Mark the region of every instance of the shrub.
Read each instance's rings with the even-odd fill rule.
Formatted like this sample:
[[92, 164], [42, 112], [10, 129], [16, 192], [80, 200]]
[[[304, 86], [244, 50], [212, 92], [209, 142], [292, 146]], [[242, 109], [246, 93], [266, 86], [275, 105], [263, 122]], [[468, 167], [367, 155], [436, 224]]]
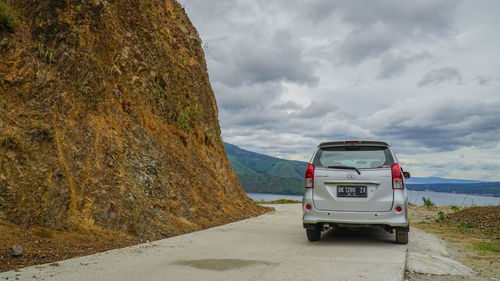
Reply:
[[438, 218], [434, 220], [437, 222], [438, 222], [444, 219], [445, 217], [445, 215], [443, 211], [439, 211], [438, 214], [437, 212]]
[[431, 201], [429, 196], [429, 198], [422, 197], [423, 203], [424, 201], [424, 206], [429, 207], [431, 207], [435, 206], [434, 202]]
[[500, 253], [500, 247], [491, 243], [485, 242], [477, 242], [472, 244], [472, 248], [481, 252], [485, 252]]
[[17, 16], [16, 14], [13, 10], [8, 3], [4, 2], [0, 3], [0, 30], [2, 30], [13, 31], [16, 26], [17, 26], [18, 22]]

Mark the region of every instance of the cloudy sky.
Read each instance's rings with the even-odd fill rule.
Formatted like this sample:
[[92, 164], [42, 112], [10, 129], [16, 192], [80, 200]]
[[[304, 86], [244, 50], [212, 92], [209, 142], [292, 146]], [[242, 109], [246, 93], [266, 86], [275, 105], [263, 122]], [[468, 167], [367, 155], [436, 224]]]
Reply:
[[404, 167], [417, 177], [437, 176], [441, 177], [500, 181], [500, 0], [423, 0], [407, 1], [311, 0], [307, 1], [269, 0], [180, 0], [202, 38], [211, 82], [218, 102], [220, 123], [224, 140], [248, 150], [284, 158], [308, 161], [316, 146], [322, 141], [352, 139], [377, 139], [390, 141]]

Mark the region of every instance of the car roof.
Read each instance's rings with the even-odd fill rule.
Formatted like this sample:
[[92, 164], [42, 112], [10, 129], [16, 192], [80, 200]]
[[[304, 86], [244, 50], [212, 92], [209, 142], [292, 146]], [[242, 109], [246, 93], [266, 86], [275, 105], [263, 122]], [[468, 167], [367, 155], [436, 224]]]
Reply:
[[349, 140], [347, 141], [339, 141], [323, 142], [318, 145], [318, 148], [326, 147], [341, 146], [381, 146], [388, 147], [392, 146], [387, 142], [383, 141], [360, 140]]

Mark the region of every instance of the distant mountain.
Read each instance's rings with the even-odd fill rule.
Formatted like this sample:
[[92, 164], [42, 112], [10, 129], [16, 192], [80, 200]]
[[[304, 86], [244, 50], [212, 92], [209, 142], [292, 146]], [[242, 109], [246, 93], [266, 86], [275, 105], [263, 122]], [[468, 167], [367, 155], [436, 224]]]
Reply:
[[[224, 143], [229, 160], [239, 179], [243, 189], [248, 192], [301, 195], [304, 191], [304, 176], [308, 163], [306, 162], [287, 160], [274, 157], [245, 150], [228, 143]], [[412, 177], [406, 181], [407, 188], [411, 190], [428, 191], [468, 194], [483, 195], [500, 197], [500, 182], [484, 182], [472, 180], [450, 179], [435, 177]]]
[[471, 180], [453, 179], [449, 179], [437, 177], [411, 177], [410, 179], [406, 180], [406, 183], [411, 184], [465, 184], [476, 183], [480, 183], [483, 181]]
[[246, 192], [273, 193], [284, 194], [302, 194], [304, 189], [304, 177], [308, 163], [299, 161], [290, 160], [286, 160], [245, 150], [228, 143], [224, 143], [228, 158], [240, 181], [243, 188]]

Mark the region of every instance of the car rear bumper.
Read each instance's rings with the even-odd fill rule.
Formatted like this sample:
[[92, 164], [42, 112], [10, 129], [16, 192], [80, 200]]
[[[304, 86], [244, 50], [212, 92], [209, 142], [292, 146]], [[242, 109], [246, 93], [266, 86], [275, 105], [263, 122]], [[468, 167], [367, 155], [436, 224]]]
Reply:
[[[394, 228], [399, 227], [408, 227], [409, 225], [407, 217], [407, 202], [402, 194], [396, 194], [400, 192], [395, 192], [394, 203], [390, 211], [382, 212], [374, 212], [338, 211], [325, 211], [316, 209], [312, 201], [312, 196], [307, 197], [308, 193], [307, 190], [303, 202], [303, 219], [304, 226], [320, 223], [326, 223], [333, 226], [338, 225], [369, 226], [376, 226], [376, 225]], [[396, 212], [396, 206], [402, 206], [402, 212]], [[311, 209], [304, 208], [307, 204], [311, 205]]]

